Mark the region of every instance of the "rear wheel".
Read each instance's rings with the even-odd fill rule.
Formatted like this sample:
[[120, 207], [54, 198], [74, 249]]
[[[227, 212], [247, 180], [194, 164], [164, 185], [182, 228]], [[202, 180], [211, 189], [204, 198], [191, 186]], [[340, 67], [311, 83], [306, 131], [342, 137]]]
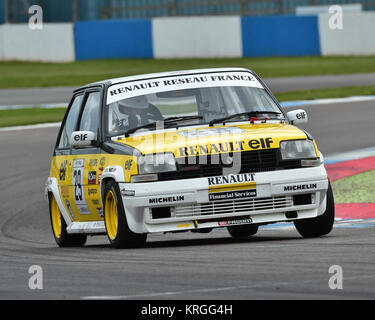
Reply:
[[334, 222], [335, 212], [333, 191], [332, 190], [330, 182], [327, 191], [327, 196], [326, 211], [321, 215], [315, 218], [302, 220], [298, 220], [294, 221], [295, 226], [300, 235], [306, 238], [310, 238], [317, 237], [329, 234], [333, 228]]
[[103, 194], [104, 194], [104, 218], [107, 236], [111, 244], [114, 248], [127, 248], [138, 247], [144, 245], [147, 238], [147, 234], [136, 234], [129, 229], [121, 197], [117, 183], [110, 179], [105, 186]]
[[233, 238], [238, 239], [245, 239], [251, 236], [256, 234], [258, 230], [258, 225], [250, 224], [246, 225], [232, 226], [227, 228], [229, 233]]
[[80, 247], [84, 246], [87, 240], [87, 236], [82, 234], [68, 234], [66, 230], [67, 226], [62, 216], [59, 208], [56, 201], [55, 197], [50, 193], [50, 218], [53, 235], [55, 240], [59, 247]]

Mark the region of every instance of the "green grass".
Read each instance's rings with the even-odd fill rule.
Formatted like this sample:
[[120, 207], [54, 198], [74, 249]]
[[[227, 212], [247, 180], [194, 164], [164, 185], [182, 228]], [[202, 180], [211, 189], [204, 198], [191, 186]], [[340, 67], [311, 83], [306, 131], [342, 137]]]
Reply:
[[285, 101], [308, 100], [318, 99], [333, 98], [338, 98], [354, 96], [375, 95], [375, 86], [360, 86], [356, 87], [345, 87], [325, 89], [307, 90], [303, 90], [293, 91], [289, 92], [275, 93], [276, 98], [280, 101]]
[[49, 109], [44, 109], [34, 108], [32, 109], [6, 110], [0, 110], [0, 127], [16, 126], [36, 124], [44, 123], [57, 122], [61, 122], [67, 109], [63, 108]]
[[375, 72], [375, 57], [268, 57], [266, 58], [200, 59], [122, 59], [81, 61], [70, 63], [38, 63], [16, 62], [0, 62], [0, 88], [42, 87], [55, 86], [78, 86], [97, 81], [111, 78], [146, 73], [188, 69], [218, 67], [245, 67], [253, 70], [262, 77], [284, 77], [331, 74], [343, 74]]
[[[35, 124], [61, 121], [66, 110], [65, 108], [43, 109], [33, 108], [31, 109], [8, 110], [0, 111], [0, 127], [2, 127]], [[275, 96], [281, 102], [285, 101], [306, 100], [329, 98], [345, 97], [359, 95], [375, 95], [375, 86], [368, 86], [366, 87], [351, 87], [327, 89], [297, 91], [282, 93], [276, 93]], [[165, 114], [174, 114], [175, 112], [170, 109], [174, 106], [166, 105], [161, 107], [161, 111]], [[195, 106], [187, 105], [186, 112], [194, 111]]]
[[373, 170], [338, 180], [332, 183], [332, 187], [334, 192], [335, 203], [375, 203], [375, 197], [374, 199], [375, 189], [375, 170]]

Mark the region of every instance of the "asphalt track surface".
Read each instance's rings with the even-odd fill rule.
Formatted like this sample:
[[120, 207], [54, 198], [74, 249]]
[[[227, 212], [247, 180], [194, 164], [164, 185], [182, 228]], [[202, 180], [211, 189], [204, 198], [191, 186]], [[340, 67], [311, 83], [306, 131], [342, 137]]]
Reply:
[[[313, 76], [303, 77], [273, 78], [263, 79], [273, 92], [286, 92], [296, 90], [306, 90], [341, 87], [356, 86], [375, 85], [375, 73], [361, 73], [363, 74]], [[76, 87], [53, 87], [51, 88], [33, 88], [0, 90], [0, 106], [32, 104], [68, 103]]]
[[[185, 233], [149, 236], [146, 248], [123, 250], [112, 249], [106, 237], [102, 236], [89, 238], [85, 248], [62, 249], [57, 247], [52, 236], [49, 219], [47, 202], [44, 196], [44, 184], [48, 175], [53, 146], [57, 135], [58, 128], [45, 128], [0, 133], [0, 299], [201, 299], [220, 300], [243, 299], [375, 299], [375, 228], [335, 228], [330, 235], [315, 239], [302, 239], [294, 228], [287, 229], [271, 228], [261, 230], [249, 240], [238, 242], [231, 239], [224, 228], [208, 234]], [[311, 123], [306, 127], [317, 139], [322, 153], [329, 154], [374, 146], [374, 128], [375, 110], [374, 102], [359, 102], [354, 105], [346, 103], [307, 107]], [[28, 272], [31, 265], [40, 265], [43, 269], [43, 290], [30, 290], [28, 284], [31, 276]], [[333, 265], [340, 265], [343, 270], [343, 290], [330, 290], [328, 283], [331, 276], [328, 269]]]

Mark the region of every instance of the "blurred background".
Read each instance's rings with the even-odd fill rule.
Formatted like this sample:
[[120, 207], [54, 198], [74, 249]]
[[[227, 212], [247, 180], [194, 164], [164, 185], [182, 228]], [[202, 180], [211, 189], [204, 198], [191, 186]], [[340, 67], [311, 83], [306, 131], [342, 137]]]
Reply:
[[313, 6], [323, 6], [335, 4], [344, 5], [359, 3], [363, 11], [375, 10], [375, 0], [369, 0], [359, 1], [347, 0], [258, 0], [205, 0], [201, 1], [193, 0], [63, 0], [0, 0], [0, 23], [20, 23], [29, 21], [25, 13], [31, 5], [39, 5], [43, 7], [44, 11], [44, 18], [45, 22], [65, 22], [84, 21], [110, 19], [145, 18], [175, 16], [224, 15], [237, 15], [246, 16], [269, 15], [295, 14], [298, 7]]
[[[242, 67], [252, 69], [263, 78], [280, 101], [289, 101], [344, 97], [359, 95], [375, 95], [375, 0], [201, 0], [0, 0], [0, 126], [28, 124], [60, 120], [74, 88], [88, 83], [106, 79], [145, 73], [215, 67]], [[35, 108], [29, 113], [18, 111], [13, 109], [29, 107], [43, 107], [39, 115]], [[40, 23], [39, 28], [35, 28], [35, 22]]]
[[[64, 0], [0, 0], [0, 60], [14, 60], [48, 62], [63, 62], [80, 60], [112, 58], [197, 58], [287, 56], [375, 55], [375, 41], [372, 32], [375, 22], [375, 0], [366, 0], [355, 2], [348, 0], [267, 0], [263, 1], [249, 0], [136, 0]], [[31, 28], [29, 23], [34, 11], [28, 11], [33, 4], [42, 7], [43, 29], [38, 32]]]

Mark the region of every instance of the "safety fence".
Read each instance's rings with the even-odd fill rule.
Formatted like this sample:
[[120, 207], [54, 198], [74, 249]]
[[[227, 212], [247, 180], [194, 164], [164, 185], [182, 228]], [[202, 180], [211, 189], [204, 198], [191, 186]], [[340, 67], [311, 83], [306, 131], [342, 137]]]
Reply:
[[342, 5], [351, 4], [355, 3], [360, 4], [364, 11], [375, 10], [375, 0], [262, 0], [0, 0], [0, 23], [24, 23], [28, 21], [28, 10], [31, 5], [40, 5], [43, 9], [45, 22], [57, 23], [64, 22], [93, 21], [107, 19], [149, 19], [157, 17], [178, 16], [236, 15], [243, 16], [276, 15], [294, 14], [297, 7], [307, 6]]
[[149, 19], [136, 19], [97, 21], [55, 24], [46, 22], [42, 30], [31, 30], [27, 24], [8, 24], [0, 26], [0, 60], [59, 61], [67, 61], [110, 58], [168, 58], [201, 57], [205, 58], [224, 57], [294, 56], [343, 55], [375, 55], [375, 38], [373, 34], [375, 27], [375, 12], [364, 12], [356, 14], [347, 13], [343, 16], [342, 27], [332, 28], [331, 14], [321, 14], [313, 16], [275, 16], [253, 17], [230, 16], [188, 17], [165, 17]]

